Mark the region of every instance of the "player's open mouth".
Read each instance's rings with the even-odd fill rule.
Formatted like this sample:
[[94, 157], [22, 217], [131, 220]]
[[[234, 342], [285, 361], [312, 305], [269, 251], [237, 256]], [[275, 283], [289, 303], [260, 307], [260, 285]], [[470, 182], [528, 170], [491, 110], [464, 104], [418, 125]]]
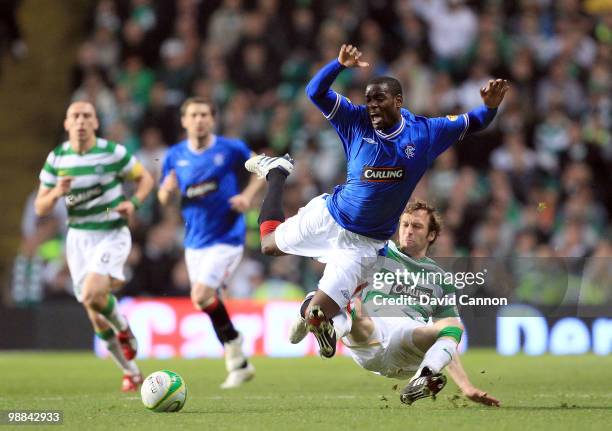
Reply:
[[382, 120], [382, 116], [378, 113], [369, 113], [370, 119], [373, 125], [375, 125], [379, 124]]

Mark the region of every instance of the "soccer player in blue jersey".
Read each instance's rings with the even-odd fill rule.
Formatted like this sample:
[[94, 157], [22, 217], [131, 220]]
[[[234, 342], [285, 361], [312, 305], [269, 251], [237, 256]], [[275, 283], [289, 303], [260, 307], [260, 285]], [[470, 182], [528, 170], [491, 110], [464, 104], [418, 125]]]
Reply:
[[316, 337], [322, 357], [332, 357], [335, 353], [337, 338], [345, 336], [350, 331], [351, 321], [341, 312], [372, 270], [378, 253], [396, 230], [399, 218], [417, 183], [439, 154], [468, 134], [484, 129], [493, 119], [509, 87], [506, 80], [491, 80], [481, 91], [483, 105], [465, 114], [438, 118], [427, 118], [416, 115], [404, 108], [401, 84], [392, 77], [378, 77], [371, 80], [365, 90], [365, 105], [354, 105], [345, 97], [329, 88], [342, 69], [350, 67], [369, 67], [368, 63], [361, 60], [361, 52], [353, 45], [342, 45], [337, 58], [325, 66], [315, 75], [305, 89], [309, 97], [336, 130], [342, 142], [348, 162], [346, 183], [335, 188], [332, 194], [315, 197], [293, 217], [285, 220], [282, 210], [282, 188], [294, 165], [288, 156], [273, 158], [259, 155], [246, 162], [247, 169], [267, 179], [268, 187], [260, 215], [260, 229], [262, 240], [262, 253], [270, 255], [293, 254], [316, 258], [327, 264], [316, 293], [302, 304], [300, 320], [292, 331], [308, 328]]
[[244, 142], [213, 134], [215, 114], [213, 106], [206, 99], [194, 97], [186, 100], [181, 107], [181, 122], [187, 133], [187, 138], [170, 148], [164, 160], [158, 198], [163, 205], [168, 204], [176, 194], [180, 194], [182, 215], [185, 222], [185, 259], [191, 285], [191, 299], [196, 308], [208, 314], [218, 338], [224, 346], [228, 375], [221, 388], [234, 388], [253, 378], [255, 370], [242, 351], [242, 337], [234, 327], [224, 304], [217, 291], [237, 267], [242, 256], [246, 227], [242, 213], [250, 207], [254, 197], [264, 183], [253, 175], [242, 193], [239, 188], [239, 176], [245, 162], [252, 154]]

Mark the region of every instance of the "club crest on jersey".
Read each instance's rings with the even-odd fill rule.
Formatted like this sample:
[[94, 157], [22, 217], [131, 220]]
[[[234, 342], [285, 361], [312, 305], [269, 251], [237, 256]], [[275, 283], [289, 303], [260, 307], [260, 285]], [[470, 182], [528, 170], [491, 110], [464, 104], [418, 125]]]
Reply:
[[224, 154], [216, 154], [214, 157], [213, 161], [216, 166], [220, 166], [223, 165], [225, 158], [223, 155]]
[[405, 149], [404, 148], [404, 153], [408, 159], [410, 159], [414, 157], [416, 150], [416, 148], [412, 145], [407, 145]]
[[402, 167], [375, 167], [365, 166], [362, 171], [361, 180], [369, 182], [400, 182], [404, 180], [405, 174], [405, 169]]
[[202, 197], [212, 192], [217, 190], [218, 186], [216, 182], [212, 181], [205, 182], [190, 186], [187, 188], [185, 194], [187, 198], [197, 198]]

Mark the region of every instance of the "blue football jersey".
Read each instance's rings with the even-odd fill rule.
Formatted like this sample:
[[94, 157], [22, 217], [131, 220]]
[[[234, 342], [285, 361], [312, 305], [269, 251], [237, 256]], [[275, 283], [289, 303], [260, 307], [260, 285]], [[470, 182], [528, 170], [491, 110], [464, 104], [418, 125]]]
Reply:
[[348, 163], [346, 183], [336, 187], [327, 200], [327, 207], [335, 221], [345, 229], [365, 236], [381, 240], [388, 240], [395, 232], [401, 215], [416, 185], [436, 157], [454, 143], [462, 139], [468, 130], [470, 120], [468, 114], [435, 118], [428, 118], [415, 115], [405, 109], [401, 109], [401, 121], [390, 129], [382, 131], [373, 128], [365, 106], [352, 104], [347, 98], [330, 90], [328, 86], [340, 70], [339, 64], [331, 63], [315, 76], [307, 88], [308, 94], [337, 132], [342, 142]]
[[201, 248], [217, 244], [239, 245], [244, 243], [246, 227], [243, 215], [231, 209], [229, 199], [240, 192], [239, 185], [239, 173], [244, 170], [244, 163], [250, 156], [250, 151], [244, 142], [215, 135], [212, 145], [201, 152], [196, 152], [189, 147], [187, 140], [181, 141], [168, 150], [163, 164], [161, 182], [172, 169], [176, 172], [181, 198], [181, 211], [185, 224], [185, 233], [184, 244], [185, 248]]

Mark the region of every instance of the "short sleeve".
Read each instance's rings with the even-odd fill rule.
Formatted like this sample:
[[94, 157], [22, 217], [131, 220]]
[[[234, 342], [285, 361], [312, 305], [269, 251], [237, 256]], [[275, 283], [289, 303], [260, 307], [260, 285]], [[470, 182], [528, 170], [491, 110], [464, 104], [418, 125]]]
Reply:
[[462, 114], [458, 116], [450, 115], [445, 117], [433, 118], [428, 119], [430, 134], [430, 144], [428, 156], [429, 165], [442, 153], [449, 147], [455, 143], [462, 140], [467, 132], [469, 125], [469, 118], [467, 114]]
[[129, 152], [125, 146], [116, 143], [115, 154], [118, 160], [118, 172], [119, 176], [124, 177], [128, 177], [132, 171], [136, 166], [138, 162], [136, 158]]
[[50, 152], [41, 171], [40, 172], [39, 177], [40, 181], [45, 187], [52, 188], [57, 184], [58, 172], [54, 165], [55, 159], [56, 158], [54, 152]]
[[325, 117], [334, 127], [338, 131], [342, 137], [350, 140], [352, 137], [352, 131], [354, 127], [361, 119], [361, 118], [365, 112], [364, 106], [355, 105], [346, 97], [334, 92], [336, 96], [336, 101], [331, 111], [327, 114], [323, 113]]
[[244, 164], [251, 156], [251, 151], [247, 145], [246, 144], [246, 143], [240, 140], [236, 140], [235, 151], [238, 161], [237, 159], [238, 164]]

